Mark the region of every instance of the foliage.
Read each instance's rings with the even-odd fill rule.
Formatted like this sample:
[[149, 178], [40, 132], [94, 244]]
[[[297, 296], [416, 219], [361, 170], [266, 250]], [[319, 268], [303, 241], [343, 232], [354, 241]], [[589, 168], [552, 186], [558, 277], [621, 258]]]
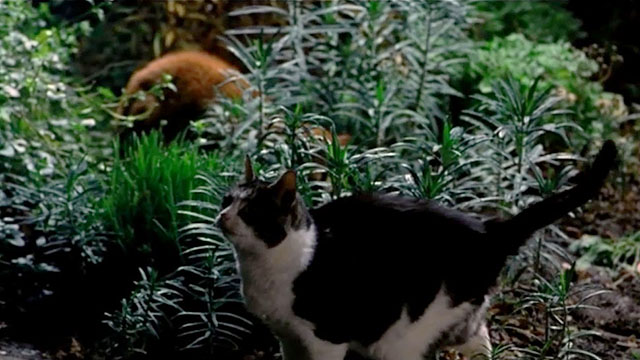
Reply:
[[[59, 175], [65, 169], [56, 169], [55, 177], [6, 175], [3, 186], [10, 195], [0, 198], [0, 211], [3, 217], [0, 223], [0, 290], [0, 308], [3, 314], [11, 314], [11, 320], [19, 321], [19, 328], [26, 329], [39, 324], [38, 331], [28, 330], [34, 336], [50, 326], [59, 327], [60, 310], [80, 306], [84, 309], [83, 300], [93, 295], [79, 291], [89, 275], [102, 261], [106, 251], [107, 235], [98, 219], [96, 203], [103, 190], [98, 178], [89, 170], [85, 161], [81, 161]], [[67, 323], [77, 324], [87, 314], [72, 315], [66, 314]]]
[[149, 135], [134, 139], [134, 144], [124, 149], [125, 155], [123, 159], [116, 158], [112, 166], [107, 193], [101, 203], [106, 225], [113, 233], [127, 256], [140, 259], [135, 263], [153, 265], [156, 269], [164, 271], [172, 270], [183, 263], [183, 253], [186, 249], [179, 243], [178, 229], [186, 224], [186, 219], [179, 212], [178, 203], [198, 198], [193, 192], [196, 187], [196, 177], [200, 171], [219, 171], [221, 163], [215, 155], [201, 155], [196, 148], [175, 142], [164, 148], [162, 138], [156, 131]]
[[577, 261], [577, 268], [584, 269], [592, 265], [604, 266], [616, 270], [626, 269], [631, 274], [637, 273], [640, 265], [640, 233], [636, 233], [616, 239], [609, 239], [588, 235], [584, 235], [580, 240], [573, 243], [570, 248], [574, 252], [580, 256]]
[[103, 155], [93, 150], [106, 142], [98, 136], [93, 136], [92, 129], [104, 129], [109, 119], [99, 111], [99, 105], [108, 101], [101, 93], [69, 85], [69, 64], [77, 49], [79, 37], [86, 35], [90, 28], [86, 21], [69, 26], [49, 26], [45, 19], [49, 16], [46, 5], [37, 10], [22, 1], [7, 1], [0, 4], [0, 56], [2, 63], [0, 67], [0, 170], [22, 174], [29, 172], [39, 172], [44, 175], [51, 175], [58, 162], [65, 162], [69, 154], [76, 152], [89, 154], [92, 158]]
[[[230, 180], [220, 163], [214, 164], [216, 159], [210, 159], [210, 166], [200, 166], [191, 185], [199, 184], [197, 188], [191, 186], [188, 198], [182, 198], [180, 203], [173, 202], [173, 216], [184, 219], [178, 222], [177, 237], [171, 240], [182, 250], [180, 266], [174, 266], [171, 272], [164, 275], [154, 270], [163, 266], [156, 261], [165, 261], [167, 257], [153, 253], [154, 266], [140, 271], [140, 277], [129, 297], [122, 299], [120, 310], [108, 313], [105, 322], [112, 330], [108, 353], [114, 356], [127, 358], [135, 354], [146, 354], [153, 357], [167, 354], [179, 350], [214, 355], [236, 345], [251, 324], [239, 303], [238, 281], [232, 252], [219, 230], [214, 224], [213, 216], [219, 211], [219, 204]], [[174, 143], [168, 153], [174, 155], [165, 164], [196, 159], [187, 151], [178, 156], [179, 148]], [[155, 149], [158, 145], [157, 137], [152, 135], [149, 140], [143, 138], [138, 147]], [[181, 185], [161, 178], [155, 179], [165, 185]], [[150, 240], [146, 245], [155, 248], [156, 237], [146, 237]], [[165, 196], [172, 196], [164, 186]], [[159, 226], [162, 219], [153, 222]], [[160, 207], [162, 213], [167, 210]]]
[[[38, 10], [16, 2], [0, 2], [0, 20], [0, 43], [6, 62], [0, 70], [17, 74], [0, 78], [0, 156], [3, 161], [0, 176], [0, 309], [9, 311], [29, 301], [26, 297], [46, 297], [57, 291], [49, 278], [94, 285], [75, 301], [93, 305], [109, 332], [101, 348], [111, 358], [187, 356], [228, 356], [228, 349], [242, 345], [245, 334], [254, 329], [241, 304], [233, 253], [215, 223], [223, 193], [239, 178], [241, 158], [250, 153], [260, 176], [271, 180], [285, 168], [297, 169], [299, 191], [310, 207], [359, 191], [378, 191], [406, 194], [489, 215], [511, 214], [568, 185], [581, 157], [552, 150], [571, 148], [583, 126], [591, 139], [599, 126], [612, 126], [625, 110], [619, 99], [590, 80], [598, 65], [564, 41], [573, 24], [534, 34], [532, 27], [520, 34], [507, 35], [519, 22], [511, 19], [523, 9], [538, 18], [553, 5], [524, 3], [474, 5], [503, 21], [497, 30], [485, 25], [485, 32], [507, 36], [473, 44], [469, 39], [472, 11], [467, 1], [334, 1], [277, 3], [272, 6], [234, 5], [227, 21], [245, 25], [247, 17], [269, 19], [268, 25], [232, 26], [218, 43], [237, 59], [250, 86], [241, 101], [220, 98], [190, 130], [197, 137], [193, 143], [181, 140], [165, 145], [157, 132], [137, 137], [130, 146], [110, 148], [107, 124], [118, 99], [108, 90], [91, 86], [78, 89], [79, 81], [67, 72], [81, 35], [90, 23], [48, 25], [46, 6]], [[583, 334], [572, 325], [570, 296], [575, 295], [572, 270], [562, 269], [562, 263], [572, 261], [559, 244], [566, 236], [555, 226], [540, 234], [504, 272], [511, 283], [526, 283], [521, 311], [534, 311], [546, 318], [545, 335], [528, 350], [536, 358], [589, 356], [576, 347], [575, 337]], [[212, 24], [192, 14], [212, 8], [205, 2], [149, 3], [138, 12], [126, 4], [115, 5], [87, 41], [112, 30], [122, 45], [114, 58], [131, 51], [144, 58], [136, 44], [154, 47], [155, 54], [198, 38], [180, 27], [182, 20], [198, 34]], [[505, 357], [516, 349], [506, 344], [496, 347], [494, 358]], [[78, 307], [78, 316], [97, 327], [87, 307]], [[107, 70], [95, 76], [100, 79], [123, 75]], [[347, 145], [338, 141], [340, 135], [350, 135]], [[598, 294], [590, 290], [580, 294], [584, 299]], [[109, 31], [106, 23], [124, 21]], [[455, 115], [455, 103], [466, 104]], [[458, 86], [470, 78], [471, 88]], [[136, 31], [121, 24], [136, 24]]]
[[[521, 91], [521, 84], [512, 78], [493, 84], [492, 97], [480, 96], [475, 97], [480, 101], [477, 111], [468, 111], [466, 120], [482, 128], [484, 132], [496, 135], [490, 147], [490, 156], [495, 165], [493, 177], [495, 184], [494, 190], [503, 201], [512, 201], [517, 205], [522, 199], [523, 188], [540, 186], [544, 178], [540, 174], [540, 166], [545, 163], [549, 164], [567, 157], [560, 154], [544, 154], [541, 144], [544, 136], [550, 134], [568, 142], [565, 130], [574, 126], [568, 122], [551, 122], [550, 119], [567, 113], [554, 107], [561, 100], [556, 96], [552, 96], [550, 87], [539, 91], [537, 81], [525, 91]], [[557, 190], [546, 188], [545, 191]]]
[[[107, 236], [97, 216], [96, 200], [103, 192], [101, 172], [97, 162], [110, 155], [108, 135], [104, 133], [109, 119], [100, 107], [112, 99], [103, 89], [83, 87], [70, 75], [70, 62], [77, 50], [78, 42], [90, 29], [89, 23], [84, 21], [72, 25], [53, 23], [46, 3], [35, 10], [27, 1], [3, 1], [0, 5], [0, 219], [0, 273], [2, 314], [9, 314], [19, 327], [29, 328], [38, 324], [38, 331], [29, 331], [34, 337], [60, 321], [62, 310], [81, 305], [87, 294], [76, 290], [85, 283], [87, 276], [103, 259]], [[67, 326], [77, 325], [87, 314], [68, 315]]]
[[626, 115], [627, 109], [619, 96], [604, 92], [600, 84], [589, 80], [598, 70], [598, 64], [589, 58], [582, 52], [572, 47], [569, 43], [562, 41], [551, 43], [537, 43], [527, 40], [522, 34], [511, 34], [504, 38], [495, 38], [479, 45], [478, 49], [470, 54], [469, 72], [481, 93], [489, 93], [493, 82], [506, 76], [512, 76], [525, 88], [531, 86], [535, 81], [539, 81], [543, 87], [553, 87], [558, 95], [563, 98], [561, 105], [575, 113], [575, 122], [591, 134], [598, 136], [605, 136], [617, 128], [622, 116]]
[[567, 1], [475, 1], [474, 5], [480, 24], [475, 28], [477, 36], [483, 39], [491, 39], [497, 37], [504, 37], [514, 33], [519, 33], [531, 40], [542, 43], [563, 40], [573, 40], [581, 36], [580, 29], [580, 21], [573, 16], [564, 6]]
[[[576, 346], [576, 342], [582, 337], [598, 335], [593, 331], [586, 331], [573, 328], [570, 323], [570, 317], [573, 312], [582, 308], [590, 308], [585, 304], [589, 299], [606, 292], [587, 288], [574, 288], [572, 285], [576, 270], [572, 267], [561, 272], [555, 278], [548, 280], [539, 275], [534, 283], [538, 288], [524, 297], [518, 307], [518, 311], [522, 311], [532, 307], [542, 307], [545, 326], [544, 336], [539, 344], [531, 344], [525, 349], [519, 349], [522, 353], [534, 358], [544, 358], [548, 357], [570, 359], [600, 359], [597, 355], [581, 349]], [[578, 299], [573, 301], [572, 297]]]
[[580, 51], [572, 47], [568, 42], [560, 41], [552, 43], [537, 43], [527, 39], [522, 34], [512, 34], [502, 38], [496, 38], [481, 44], [479, 50], [473, 53], [469, 65], [472, 71], [483, 76], [479, 89], [485, 93], [491, 89], [487, 86], [492, 82], [509, 74], [526, 86], [530, 86], [536, 78], [543, 77], [545, 82], [558, 82], [555, 84], [567, 87], [571, 80], [586, 80], [598, 70], [596, 63]]

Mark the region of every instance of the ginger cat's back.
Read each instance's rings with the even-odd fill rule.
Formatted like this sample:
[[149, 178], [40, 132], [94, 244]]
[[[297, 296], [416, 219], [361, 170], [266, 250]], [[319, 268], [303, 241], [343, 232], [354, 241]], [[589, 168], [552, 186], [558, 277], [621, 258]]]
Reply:
[[217, 56], [200, 51], [181, 51], [167, 54], [150, 62], [132, 74], [123, 92], [130, 95], [142, 90], [147, 91], [157, 84], [162, 82], [164, 74], [170, 75], [177, 91], [164, 90], [164, 99], [160, 99], [149, 93], [144, 100], [134, 99], [120, 108], [120, 113], [124, 115], [137, 115], [149, 112], [148, 118], [136, 124], [139, 130], [146, 130], [159, 126], [159, 119], [166, 119], [170, 128], [168, 136], [172, 137], [186, 126], [188, 122], [206, 110], [207, 105], [216, 98], [216, 87], [220, 93], [231, 98], [241, 97], [244, 89], [248, 87], [246, 81], [238, 79], [228, 81], [239, 71], [236, 67]]
[[[129, 95], [161, 81], [163, 73], [171, 75], [180, 95], [181, 91], [184, 97], [198, 102], [210, 100], [214, 97], [214, 87], [224, 82], [238, 70], [235, 66], [216, 56], [200, 51], [181, 51], [170, 53], [152, 61], [132, 75], [127, 84], [125, 90]], [[220, 87], [221, 94], [231, 97], [238, 97], [242, 95], [242, 87], [246, 86], [246, 82], [239, 86], [236, 82], [230, 82]]]

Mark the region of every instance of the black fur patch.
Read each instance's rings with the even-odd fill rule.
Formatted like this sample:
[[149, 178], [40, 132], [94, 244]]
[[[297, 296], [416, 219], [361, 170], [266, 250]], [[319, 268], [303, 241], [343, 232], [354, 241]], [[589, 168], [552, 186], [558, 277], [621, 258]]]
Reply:
[[[306, 208], [297, 203], [292, 207], [282, 207], [278, 205], [271, 190], [265, 182], [257, 180], [248, 184], [241, 185], [240, 189], [249, 190], [250, 195], [245, 199], [244, 203], [238, 211], [238, 215], [246, 224], [252, 228], [258, 238], [262, 239], [270, 248], [275, 247], [283, 241], [287, 234], [285, 226], [288, 225], [295, 229], [302, 227], [308, 228], [311, 224], [311, 220]], [[226, 199], [227, 204], [230, 199]]]
[[318, 241], [315, 254], [309, 266], [294, 282], [294, 312], [315, 324], [317, 337], [335, 343], [356, 341], [366, 346], [376, 341], [399, 318], [405, 306], [412, 321], [420, 317], [443, 285], [456, 302], [482, 300], [495, 280], [502, 264], [497, 269], [483, 267], [488, 251], [483, 222], [459, 212], [441, 207], [431, 202], [402, 197], [360, 195], [339, 199], [311, 212], [318, 230]]

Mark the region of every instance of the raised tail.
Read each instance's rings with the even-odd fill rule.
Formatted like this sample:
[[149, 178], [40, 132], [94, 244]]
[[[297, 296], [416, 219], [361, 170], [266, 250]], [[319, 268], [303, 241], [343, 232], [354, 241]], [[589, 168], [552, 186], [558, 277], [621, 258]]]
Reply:
[[515, 252], [530, 235], [537, 230], [552, 223], [597, 195], [611, 169], [614, 165], [618, 150], [612, 140], [608, 140], [603, 145], [590, 168], [578, 175], [579, 180], [577, 185], [569, 189], [553, 195], [528, 207], [513, 217], [503, 221], [492, 221], [487, 223], [487, 231], [490, 236], [495, 236], [505, 241], [501, 242], [502, 250], [511, 253]]

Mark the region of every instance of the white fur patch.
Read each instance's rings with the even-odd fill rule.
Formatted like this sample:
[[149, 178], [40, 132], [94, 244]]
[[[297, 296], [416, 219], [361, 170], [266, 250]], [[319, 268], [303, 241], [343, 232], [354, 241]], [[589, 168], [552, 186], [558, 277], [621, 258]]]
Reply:
[[463, 321], [473, 310], [472, 304], [464, 303], [456, 307], [451, 307], [451, 299], [442, 288], [432, 302], [425, 310], [423, 314], [417, 321], [412, 323], [405, 308], [402, 313], [401, 318], [392, 325], [377, 342], [368, 347], [367, 351], [369, 355], [381, 360], [422, 360], [425, 353], [433, 343], [437, 341], [445, 331], [454, 325]]
[[[285, 239], [279, 244], [273, 248], [265, 248], [261, 252], [244, 253], [240, 251], [236, 252], [239, 269], [242, 279], [242, 291], [248, 310], [268, 324], [278, 334], [294, 334], [296, 341], [301, 341], [312, 356], [312, 360], [334, 360], [343, 358], [347, 350], [347, 345], [335, 345], [317, 338], [313, 333], [313, 324], [294, 315], [292, 308], [294, 297], [292, 286], [295, 279], [308, 265], [312, 258], [316, 242], [316, 233], [314, 226], [309, 229], [290, 231]], [[251, 239], [256, 242], [261, 243], [260, 239]], [[303, 359], [284, 359], [288, 360], [305, 360]]]
[[[238, 265], [242, 279], [242, 290], [249, 310], [264, 319], [282, 319], [293, 315], [291, 309], [294, 297], [292, 289], [292, 284], [295, 279], [307, 266], [311, 259], [315, 245], [315, 227], [310, 229], [291, 231], [281, 243], [271, 249], [266, 247], [259, 253], [245, 253], [241, 251], [237, 252]], [[259, 239], [250, 239], [257, 244], [264, 243]]]

